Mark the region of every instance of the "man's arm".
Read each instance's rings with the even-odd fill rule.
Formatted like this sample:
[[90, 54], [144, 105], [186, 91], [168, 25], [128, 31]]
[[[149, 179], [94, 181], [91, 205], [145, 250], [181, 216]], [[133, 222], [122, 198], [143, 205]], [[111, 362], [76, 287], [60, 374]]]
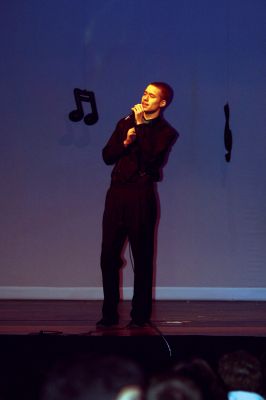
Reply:
[[[140, 169], [142, 173], [145, 173], [156, 178], [156, 181], [160, 176], [162, 167], [166, 164], [170, 152], [172, 147], [176, 141], [179, 135], [170, 125], [166, 125], [161, 133], [156, 135], [157, 136], [154, 141], [149, 140], [148, 138], [144, 136], [142, 138], [140, 131], [138, 136], [139, 140], [140, 156]], [[141, 130], [140, 126], [138, 130]]]
[[134, 143], [136, 138], [136, 134], [135, 129], [132, 125], [132, 120], [125, 121], [125, 119], [119, 121], [114, 132], [103, 149], [102, 154], [104, 162], [108, 165], [114, 164], [124, 155], [128, 153], [130, 145]]

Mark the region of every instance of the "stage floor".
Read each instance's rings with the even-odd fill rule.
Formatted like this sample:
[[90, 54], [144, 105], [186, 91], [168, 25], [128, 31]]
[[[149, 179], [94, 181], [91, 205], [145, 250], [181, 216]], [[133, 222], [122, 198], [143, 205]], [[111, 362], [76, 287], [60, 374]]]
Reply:
[[101, 301], [5, 301], [1, 300], [0, 305], [0, 347], [1, 361], [0, 372], [4, 385], [4, 391], [8, 400], [20, 397], [31, 399], [38, 398], [40, 388], [46, 375], [54, 365], [80, 357], [87, 357], [111, 355], [120, 355], [136, 361], [148, 376], [166, 371], [170, 366], [180, 361], [196, 357], [204, 358], [215, 370], [219, 359], [224, 353], [240, 349], [249, 351], [261, 359], [266, 366], [266, 302], [204, 301], [156, 301], [153, 308], [152, 326], [139, 329], [127, 329], [131, 303], [127, 301], [120, 303], [120, 325], [115, 329], [96, 329], [95, 325], [101, 314]]
[[232, 336], [266, 336], [266, 302], [228, 301], [156, 301], [153, 306], [152, 323], [151, 327], [128, 329], [127, 325], [130, 319], [130, 301], [122, 301], [119, 307], [120, 321], [119, 327], [106, 329], [96, 329], [95, 325], [101, 316], [101, 301], [67, 301], [59, 300], [55, 301], [39, 300], [0, 300], [0, 335], [32, 335], [42, 333], [58, 335], [123, 336], [185, 335]]

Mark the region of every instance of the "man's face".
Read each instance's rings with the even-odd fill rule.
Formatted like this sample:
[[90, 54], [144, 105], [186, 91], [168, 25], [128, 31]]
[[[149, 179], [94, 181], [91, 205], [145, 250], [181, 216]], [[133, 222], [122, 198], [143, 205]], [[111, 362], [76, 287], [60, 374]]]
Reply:
[[165, 100], [162, 99], [160, 89], [155, 86], [151, 85], [148, 85], [146, 89], [144, 91], [141, 101], [142, 106], [145, 114], [155, 114], [159, 115], [161, 108], [165, 106], [166, 104]]

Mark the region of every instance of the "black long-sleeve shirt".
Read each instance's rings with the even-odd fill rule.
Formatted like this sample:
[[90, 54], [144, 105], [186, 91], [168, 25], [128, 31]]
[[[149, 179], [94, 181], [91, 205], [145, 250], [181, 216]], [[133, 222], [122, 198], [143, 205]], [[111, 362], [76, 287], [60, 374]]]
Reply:
[[[161, 180], [161, 171], [166, 161], [172, 146], [177, 139], [179, 135], [176, 131], [162, 116], [139, 125], [135, 125], [135, 120], [133, 114], [119, 121], [115, 130], [104, 148], [102, 153], [104, 162], [108, 165], [115, 165], [112, 172], [112, 183], [131, 183], [136, 182], [151, 181], [155, 182]], [[134, 142], [125, 147], [123, 143], [127, 136], [127, 131], [134, 126], [136, 133], [136, 138]]]

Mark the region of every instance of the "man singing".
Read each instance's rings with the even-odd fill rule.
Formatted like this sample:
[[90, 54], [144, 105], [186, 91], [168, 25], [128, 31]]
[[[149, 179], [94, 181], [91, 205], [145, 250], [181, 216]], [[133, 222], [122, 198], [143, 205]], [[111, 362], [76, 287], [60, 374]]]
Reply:
[[155, 229], [157, 218], [156, 182], [161, 181], [161, 172], [172, 146], [178, 137], [178, 133], [163, 117], [163, 111], [171, 103], [173, 96], [173, 90], [168, 84], [161, 82], [153, 82], [146, 87], [141, 99], [141, 103], [133, 106], [131, 115], [119, 121], [112, 135], [103, 150], [103, 160], [108, 165], [114, 165], [111, 176], [111, 184], [106, 196], [105, 208], [103, 217], [102, 234], [101, 265], [104, 296], [102, 311], [102, 319], [96, 323], [98, 327], [110, 327], [119, 323], [118, 305], [119, 301], [119, 271], [123, 264], [121, 254], [127, 238], [132, 251], [134, 263], [134, 292], [132, 301], [131, 320], [129, 327], [137, 326], [142, 327], [149, 323], [152, 310], [152, 291]]

